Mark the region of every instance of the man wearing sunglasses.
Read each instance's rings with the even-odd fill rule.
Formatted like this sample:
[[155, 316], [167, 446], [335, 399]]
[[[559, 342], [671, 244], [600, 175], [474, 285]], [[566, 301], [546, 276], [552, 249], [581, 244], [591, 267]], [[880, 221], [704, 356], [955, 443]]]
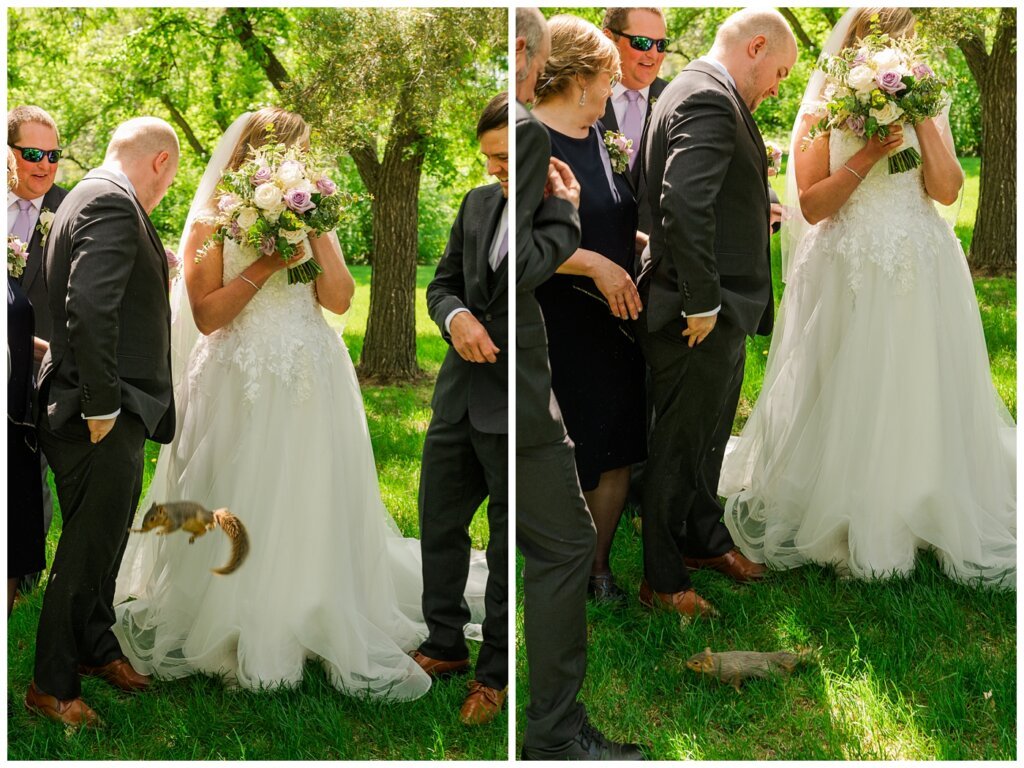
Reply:
[[[33, 306], [35, 326], [35, 344], [34, 367], [37, 374], [41, 360], [47, 349], [52, 329], [52, 322], [41, 268], [44, 236], [39, 225], [40, 215], [44, 209], [54, 213], [67, 195], [67, 191], [54, 183], [60, 155], [58, 131], [54, 120], [47, 112], [36, 106], [17, 106], [8, 113], [8, 141], [17, 159], [18, 185], [8, 193], [7, 232], [15, 235], [29, 246], [26, 268], [18, 280]], [[43, 477], [43, 511], [44, 535], [48, 532], [52, 519], [52, 502], [49, 486], [45, 481], [47, 461], [40, 450], [41, 470]], [[24, 593], [30, 591], [38, 581], [40, 573], [24, 575], [19, 586]]]
[[640, 214], [639, 231], [650, 233], [650, 214], [647, 205], [643, 202], [646, 186], [641, 173], [644, 140], [653, 102], [660, 96], [668, 82], [658, 77], [665, 55], [667, 42], [665, 18], [660, 8], [607, 8], [602, 26], [604, 32], [616, 45], [620, 55], [622, 78], [613, 88], [602, 122], [605, 129], [620, 132], [633, 141], [633, 152], [630, 159], [630, 170], [638, 200]]

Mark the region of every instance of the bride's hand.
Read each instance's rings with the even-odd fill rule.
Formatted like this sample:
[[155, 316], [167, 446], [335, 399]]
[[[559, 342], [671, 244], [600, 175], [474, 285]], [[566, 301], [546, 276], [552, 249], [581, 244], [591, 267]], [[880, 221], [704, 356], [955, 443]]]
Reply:
[[903, 125], [894, 125], [890, 127], [888, 137], [882, 138], [878, 135], [869, 139], [865, 147], [861, 150], [867, 157], [871, 161], [872, 165], [887, 156], [898, 148], [903, 144]]
[[292, 256], [286, 259], [276, 250], [271, 254], [262, 256], [260, 260], [265, 264], [270, 267], [272, 272], [276, 272], [289, 267], [293, 265], [305, 256], [305, 242], [298, 243]]

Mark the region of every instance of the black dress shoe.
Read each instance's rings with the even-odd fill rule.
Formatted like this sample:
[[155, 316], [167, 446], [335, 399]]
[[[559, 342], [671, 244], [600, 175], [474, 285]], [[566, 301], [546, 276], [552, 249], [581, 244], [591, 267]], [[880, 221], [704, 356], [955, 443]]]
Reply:
[[579, 733], [565, 748], [551, 750], [542, 748], [522, 749], [521, 760], [564, 760], [599, 761], [615, 760], [638, 761], [647, 760], [638, 744], [620, 743], [609, 740], [585, 719]]
[[590, 575], [588, 582], [588, 595], [597, 602], [614, 603], [624, 603], [627, 599], [627, 593], [616, 584], [611, 573], [606, 574]]

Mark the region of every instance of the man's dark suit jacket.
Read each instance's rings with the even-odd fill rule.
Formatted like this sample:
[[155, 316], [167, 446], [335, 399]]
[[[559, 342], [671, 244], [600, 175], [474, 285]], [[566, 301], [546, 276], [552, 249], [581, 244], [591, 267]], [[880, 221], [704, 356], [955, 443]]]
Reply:
[[471, 425], [479, 431], [490, 434], [508, 434], [508, 365], [507, 348], [508, 326], [507, 254], [489, 280], [489, 255], [505, 203], [500, 184], [496, 183], [471, 190], [464, 199], [450, 234], [446, 249], [426, 293], [428, 309], [433, 320], [440, 327], [443, 337], [451, 344], [451, 337], [445, 330], [445, 319], [456, 308], [466, 308], [478, 319], [500, 351], [495, 363], [475, 363], [464, 360], [453, 347], [449, 348], [439, 373], [431, 405], [435, 414], [449, 423], [458, 423], [468, 412]]
[[55, 430], [74, 417], [104, 415], [123, 409], [139, 415], [151, 440], [170, 442], [175, 425], [170, 364], [170, 311], [167, 292], [168, 266], [160, 239], [137, 199], [117, 177], [101, 168], [92, 171], [69, 193], [56, 213], [46, 245], [43, 272], [54, 326], [49, 349], [41, 364], [40, 391], [48, 382], [47, 410], [50, 428]]
[[646, 138], [645, 172], [649, 188], [661, 192], [647, 196], [652, 222], [649, 253], [642, 260], [638, 283], [645, 307], [648, 329], [652, 334], [685, 313], [704, 313], [721, 306], [721, 313], [749, 335], [771, 333], [773, 313], [769, 242], [769, 202], [766, 149], [748, 108], [725, 76], [710, 64], [695, 60], [670, 83], [655, 106]]
[[541, 308], [534, 295], [534, 290], [552, 276], [560, 265], [579, 247], [580, 227], [578, 212], [570, 202], [554, 197], [544, 197], [550, 154], [550, 139], [547, 131], [521, 103], [516, 103], [516, 208], [517, 392], [517, 449], [561, 441], [566, 433], [560, 411], [552, 391], [546, 331]]
[[[42, 270], [44, 247], [38, 223], [29, 242], [29, 254], [25, 270], [19, 281], [23, 290], [33, 305], [35, 324], [35, 336], [48, 341], [52, 334], [52, 320]], [[48, 210], [55, 213], [69, 192], [54, 184], [42, 199], [41, 210]]]
[[[651, 225], [649, 209], [646, 202], [647, 184], [642, 171], [648, 128], [653, 109], [652, 102], [660, 98], [669, 82], [660, 78], [656, 78], [649, 88], [640, 146], [633, 149], [638, 153], [636, 161], [628, 176], [632, 182], [639, 209], [639, 231], [649, 233]], [[601, 120], [604, 129], [618, 132], [622, 131], [618, 125], [612, 99], [609, 98], [604, 116]]]

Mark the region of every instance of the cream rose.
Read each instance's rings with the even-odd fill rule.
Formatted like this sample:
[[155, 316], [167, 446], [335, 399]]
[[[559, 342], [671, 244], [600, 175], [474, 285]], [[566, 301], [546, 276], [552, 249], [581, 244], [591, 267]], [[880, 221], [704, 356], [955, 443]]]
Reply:
[[251, 207], [246, 206], [239, 211], [237, 217], [238, 224], [243, 230], [247, 230], [255, 224], [258, 218], [258, 212]]
[[276, 174], [276, 178], [284, 187], [289, 189], [297, 185], [304, 180], [304, 170], [302, 164], [295, 161], [283, 161], [279, 167]]
[[876, 119], [879, 124], [885, 126], [894, 123], [903, 114], [904, 110], [898, 106], [895, 102], [890, 101], [881, 109], [870, 109], [870, 115]]
[[280, 233], [288, 243], [293, 245], [297, 244], [303, 240], [307, 234], [305, 230], [285, 230]]
[[895, 69], [901, 64], [901, 58], [898, 52], [892, 49], [883, 49], [874, 55], [871, 60], [872, 65], [876, 71], [883, 71]]
[[281, 191], [275, 184], [269, 183], [265, 183], [256, 188], [253, 196], [253, 200], [258, 207], [264, 211], [280, 213], [284, 207], [283, 196]]
[[860, 65], [850, 70], [847, 81], [850, 87], [859, 93], [869, 92], [874, 86], [875, 71], [868, 65]]

